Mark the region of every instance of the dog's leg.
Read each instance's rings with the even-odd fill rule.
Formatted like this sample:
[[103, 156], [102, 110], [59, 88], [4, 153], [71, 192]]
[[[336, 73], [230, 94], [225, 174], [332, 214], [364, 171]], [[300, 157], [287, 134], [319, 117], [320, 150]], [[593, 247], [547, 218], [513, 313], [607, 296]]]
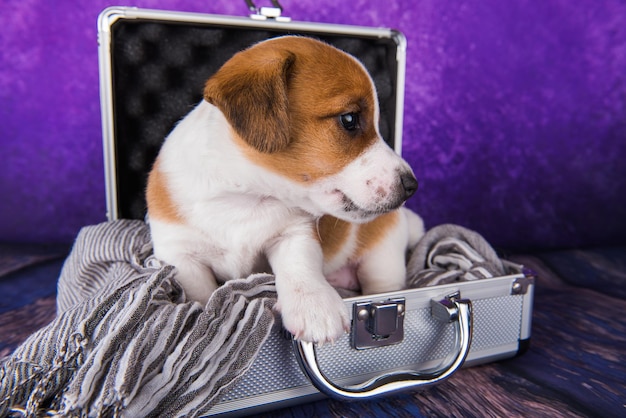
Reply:
[[396, 245], [396, 243], [385, 243], [388, 245], [380, 245], [374, 248], [364, 256], [357, 268], [357, 276], [363, 295], [395, 291], [404, 289], [406, 285], [405, 245]]
[[298, 339], [315, 342], [331, 342], [336, 340], [345, 332], [349, 331], [349, 317], [347, 309], [337, 291], [331, 287], [322, 273], [323, 265], [323, 257], [320, 245], [314, 238], [310, 225], [294, 227], [284, 233], [268, 249], [268, 259], [275, 275], [278, 298], [277, 308], [281, 314], [284, 327]]
[[357, 275], [363, 294], [372, 294], [400, 290], [406, 287], [406, 255], [408, 247], [414, 246], [424, 233], [423, 222], [419, 216], [408, 209], [402, 207], [399, 211], [399, 223], [388, 231], [386, 236], [362, 257], [357, 270]]
[[182, 255], [170, 264], [175, 266], [177, 270], [175, 278], [184, 289], [187, 300], [195, 301], [205, 305], [213, 292], [219, 287], [211, 269], [197, 260], [195, 260], [191, 257]]
[[202, 241], [191, 235], [186, 227], [150, 219], [150, 225], [154, 249], [154, 254], [156, 258], [176, 267], [175, 278], [183, 288], [187, 299], [205, 305], [211, 295], [218, 287], [215, 277], [211, 269], [197, 254], [203, 254], [207, 248], [202, 246]]

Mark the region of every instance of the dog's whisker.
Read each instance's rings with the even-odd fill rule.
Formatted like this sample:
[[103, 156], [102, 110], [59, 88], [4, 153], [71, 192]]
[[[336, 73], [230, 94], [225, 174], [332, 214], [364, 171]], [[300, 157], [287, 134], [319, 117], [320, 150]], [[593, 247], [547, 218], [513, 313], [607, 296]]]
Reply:
[[320, 222], [321, 218], [319, 216], [315, 221], [315, 225], [316, 229], [317, 237], [318, 238], [320, 243], [324, 242], [323, 241], [322, 236], [320, 232]]

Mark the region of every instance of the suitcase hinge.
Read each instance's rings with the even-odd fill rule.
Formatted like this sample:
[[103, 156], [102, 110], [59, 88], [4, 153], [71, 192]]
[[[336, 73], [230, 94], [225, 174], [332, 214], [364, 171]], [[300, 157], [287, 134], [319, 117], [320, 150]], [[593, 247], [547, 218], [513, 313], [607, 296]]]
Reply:
[[528, 271], [524, 270], [525, 277], [520, 277], [514, 280], [511, 287], [511, 295], [524, 295], [527, 293], [529, 286], [533, 285], [535, 280], [535, 276], [533, 272], [529, 270]]
[[353, 306], [352, 346], [356, 349], [364, 349], [385, 346], [400, 343], [404, 337], [405, 298], [397, 298], [387, 300], [383, 302], [356, 302]]
[[250, 18], [257, 20], [266, 20], [270, 19], [275, 20], [281, 22], [287, 22], [291, 21], [291, 18], [282, 15], [283, 9], [278, 0], [271, 0], [272, 7], [257, 7], [252, 0], [245, 0], [249, 10], [251, 11]]
[[442, 300], [431, 299], [430, 305], [431, 309], [431, 316], [441, 322], [448, 323], [454, 322], [458, 320], [459, 310], [458, 305], [454, 302], [459, 301], [464, 301], [461, 297], [460, 292], [457, 291], [446, 296]]

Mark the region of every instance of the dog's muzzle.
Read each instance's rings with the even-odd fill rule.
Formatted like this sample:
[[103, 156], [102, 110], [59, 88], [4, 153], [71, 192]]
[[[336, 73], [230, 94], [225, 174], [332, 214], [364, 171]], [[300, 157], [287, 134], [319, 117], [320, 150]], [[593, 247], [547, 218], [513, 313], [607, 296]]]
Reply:
[[408, 171], [399, 174], [396, 185], [393, 189], [392, 193], [387, 195], [387, 198], [380, 202], [372, 208], [365, 208], [359, 206], [347, 196], [342, 193], [343, 199], [343, 211], [346, 212], [358, 213], [363, 219], [375, 215], [379, 215], [396, 209], [400, 206], [418, 190], [418, 183], [412, 172]]

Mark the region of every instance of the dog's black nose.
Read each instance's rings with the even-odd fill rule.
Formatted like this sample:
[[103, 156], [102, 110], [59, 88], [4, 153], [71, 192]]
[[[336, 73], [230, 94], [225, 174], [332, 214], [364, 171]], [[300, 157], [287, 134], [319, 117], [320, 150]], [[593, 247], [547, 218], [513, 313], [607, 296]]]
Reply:
[[402, 186], [404, 190], [404, 198], [405, 200], [409, 198], [417, 191], [418, 187], [418, 183], [416, 179], [412, 173], [409, 172], [401, 174], [400, 178]]

